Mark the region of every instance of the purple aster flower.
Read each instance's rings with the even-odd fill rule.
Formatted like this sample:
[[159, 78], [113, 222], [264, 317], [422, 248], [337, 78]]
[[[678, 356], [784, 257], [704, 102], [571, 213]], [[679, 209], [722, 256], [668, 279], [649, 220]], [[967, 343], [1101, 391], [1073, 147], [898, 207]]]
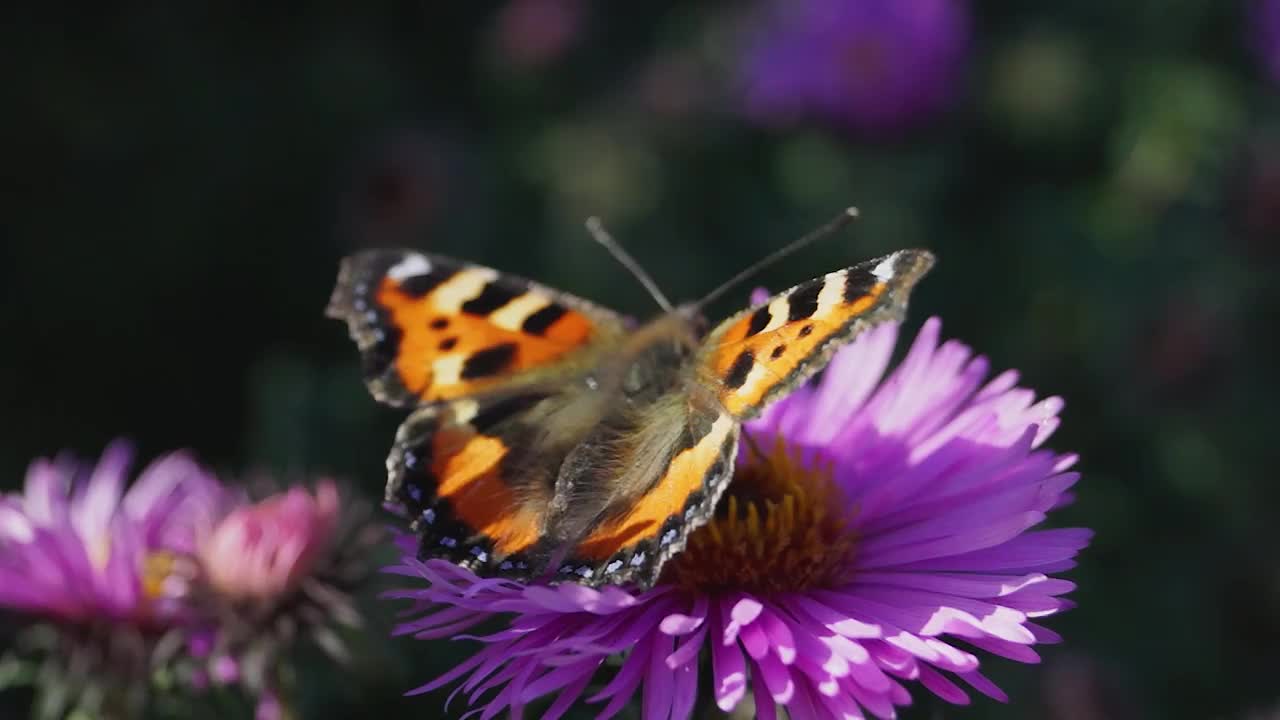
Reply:
[[747, 113], [766, 123], [814, 119], [855, 130], [884, 130], [899, 127], [942, 108], [954, 95], [968, 46], [969, 20], [967, 4], [962, 0], [795, 0], [787, 2], [775, 1], [765, 6], [752, 43], [748, 46], [741, 65]]
[[[40, 690], [46, 703], [80, 703], [82, 709], [121, 713], [138, 700], [157, 647], [193, 617], [188, 598], [195, 567], [190, 558], [200, 528], [209, 526], [223, 489], [185, 454], [171, 454], [150, 464], [126, 492], [125, 487], [131, 452], [124, 443], [109, 445], [95, 468], [86, 468], [66, 457], [37, 461], [29, 468], [23, 492], [0, 496], [0, 609], [7, 609], [24, 629], [15, 645], [26, 654], [41, 654], [46, 672]], [[86, 702], [109, 705], [105, 708], [84, 707]], [[51, 662], [62, 661], [61, 673]]]
[[568, 51], [577, 38], [584, 23], [584, 9], [580, 0], [511, 0], [498, 12], [493, 29], [493, 41], [500, 63], [527, 70], [540, 68], [553, 63]]
[[1280, 83], [1280, 0], [1255, 0], [1253, 9], [1254, 13], [1253, 24], [1255, 28], [1257, 48], [1261, 55], [1266, 70], [1275, 82]]
[[[481, 578], [441, 560], [418, 561], [414, 539], [403, 538], [404, 560], [387, 571], [428, 581], [428, 586], [388, 594], [416, 603], [397, 633], [422, 638], [463, 637], [481, 642], [477, 652], [454, 669], [412, 692], [424, 692], [456, 683], [485, 719], [550, 699], [544, 717], [557, 718], [580, 698], [603, 705], [601, 717], [611, 717], [638, 694], [644, 718], [689, 718], [701, 683], [726, 712], [750, 696], [759, 718], [774, 718], [779, 704], [793, 717], [890, 717], [921, 688], [957, 705], [969, 702], [968, 688], [1002, 701], [1006, 696], [980, 670], [979, 653], [1037, 663], [1036, 645], [1060, 640], [1041, 620], [1069, 608], [1073, 584], [1051, 575], [1069, 569], [1092, 533], [1083, 529], [1035, 529], [1052, 509], [1069, 502], [1076, 456], [1055, 454], [1041, 446], [1058, 424], [1059, 398], [1039, 400], [1008, 371], [986, 382], [989, 362], [955, 340], [939, 344], [940, 322], [927, 321], [903, 361], [885, 377], [899, 328], [888, 324], [867, 332], [835, 356], [819, 385], [794, 392], [746, 428], [761, 454], [743, 449], [735, 476], [712, 521], [692, 534], [686, 550], [668, 563], [656, 587], [640, 594], [610, 585], [598, 590], [569, 583], [551, 586]], [[482, 637], [460, 634], [492, 618], [509, 618], [509, 626]], [[613, 657], [621, 662], [601, 688], [587, 688]], [[700, 677], [700, 657], [709, 657], [710, 677]]]

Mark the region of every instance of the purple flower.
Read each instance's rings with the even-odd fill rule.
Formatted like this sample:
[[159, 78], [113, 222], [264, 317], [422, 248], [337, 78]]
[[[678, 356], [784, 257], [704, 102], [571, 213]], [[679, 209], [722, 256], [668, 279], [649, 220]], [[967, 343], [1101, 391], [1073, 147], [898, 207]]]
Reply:
[[25, 614], [70, 623], [106, 620], [164, 629], [182, 611], [189, 578], [180, 559], [193, 550], [197, 530], [212, 523], [210, 512], [221, 491], [219, 484], [184, 454], [175, 454], [160, 458], [144, 469], [127, 493], [124, 488], [131, 452], [125, 444], [110, 445], [91, 472], [68, 459], [38, 460], [28, 470], [24, 492], [0, 497], [0, 605]]
[[382, 531], [368, 522], [368, 505], [343, 499], [333, 481], [320, 481], [313, 492], [301, 485], [253, 504], [244, 493], [232, 491], [181, 452], [154, 461], [125, 492], [130, 450], [120, 442], [109, 447], [94, 469], [83, 468], [66, 458], [32, 464], [23, 494], [0, 496], [0, 607], [20, 619], [17, 661], [39, 663], [38, 684], [44, 706], [64, 700], [92, 717], [136, 717], [145, 701], [154, 670], [162, 668], [185, 690], [239, 684], [257, 698], [260, 717], [279, 717], [283, 706], [278, 679], [285, 656], [301, 635], [338, 657], [345, 652], [336, 628], [361, 623], [349, 595], [368, 575], [367, 555]]
[[[1059, 398], [1036, 401], [1031, 390], [1016, 387], [1017, 375], [1008, 371], [984, 383], [990, 364], [954, 340], [939, 344], [940, 322], [933, 318], [926, 323], [903, 361], [885, 377], [899, 327], [887, 324], [866, 333], [835, 356], [819, 386], [796, 391], [747, 427], [759, 455], [744, 442], [737, 472], [715, 519], [694, 533], [653, 589], [639, 594], [611, 586], [596, 590], [574, 584], [528, 585], [501, 579], [483, 579], [441, 560], [415, 560], [413, 538], [403, 538], [404, 560], [388, 571], [430, 583], [389, 595], [414, 601], [415, 618], [398, 626], [397, 635], [468, 638], [482, 643], [473, 657], [413, 692], [424, 692], [455, 683], [486, 719], [551, 696], [545, 717], [557, 718], [581, 696], [609, 658], [623, 658], [603, 688], [586, 696], [609, 718], [638, 694], [643, 717], [682, 720], [693, 711], [700, 681], [726, 712], [751, 695], [758, 717], [773, 719], [780, 704], [794, 717], [891, 717], [920, 687], [954, 704], [967, 703], [966, 687], [1003, 701], [1006, 695], [980, 672], [978, 652], [1037, 663], [1036, 645], [1060, 640], [1040, 621], [1072, 606], [1063, 596], [1075, 586], [1050, 574], [1068, 570], [1092, 534], [1084, 529], [1033, 530], [1051, 510], [1069, 502], [1076, 456], [1056, 454], [1040, 446], [1058, 425]], [[496, 616], [511, 619], [505, 628], [479, 638], [461, 633]], [[699, 678], [699, 657], [710, 657], [710, 677]]]
[[1265, 68], [1275, 82], [1280, 83], [1280, 0], [1255, 0], [1253, 25], [1256, 29], [1256, 45], [1261, 55]]
[[22, 629], [14, 646], [22, 657], [38, 653], [41, 670], [36, 679], [44, 707], [56, 713], [64, 703], [74, 703], [88, 714], [130, 715], [142, 701], [147, 675], [158, 660], [158, 649], [173, 644], [167, 640], [181, 634], [195, 616], [189, 600], [196, 567], [190, 556], [199, 532], [212, 523], [223, 489], [185, 454], [171, 454], [150, 464], [126, 492], [125, 486], [131, 451], [122, 442], [109, 446], [94, 469], [83, 467], [68, 458], [35, 461], [28, 472], [23, 493], [0, 496], [0, 607], [16, 617]]
[[895, 129], [941, 108], [954, 96], [968, 46], [969, 20], [967, 5], [963, 0], [791, 0], [776, 0], [766, 5], [753, 42], [748, 46], [741, 66], [748, 114], [768, 124], [814, 119], [858, 131]]

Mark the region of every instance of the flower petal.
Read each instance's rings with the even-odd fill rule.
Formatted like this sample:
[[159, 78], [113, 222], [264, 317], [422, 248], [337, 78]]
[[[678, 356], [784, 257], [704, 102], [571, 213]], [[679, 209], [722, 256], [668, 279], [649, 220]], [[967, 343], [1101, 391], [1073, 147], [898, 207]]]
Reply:
[[717, 705], [722, 711], [729, 712], [744, 698], [747, 687], [747, 674], [745, 660], [736, 640], [728, 643], [720, 642], [712, 643], [711, 648], [713, 678], [714, 682], [713, 691]]

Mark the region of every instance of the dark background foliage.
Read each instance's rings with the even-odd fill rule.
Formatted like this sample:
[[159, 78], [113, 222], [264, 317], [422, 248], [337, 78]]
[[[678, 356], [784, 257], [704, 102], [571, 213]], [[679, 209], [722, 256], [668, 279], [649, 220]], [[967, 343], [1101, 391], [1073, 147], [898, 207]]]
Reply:
[[[158, 2], [121, 9], [8, 10], [0, 31], [2, 177], [0, 489], [19, 487], [28, 460], [66, 449], [91, 457], [116, 435], [135, 439], [143, 456], [186, 446], [220, 470], [332, 473], [380, 496], [382, 462], [399, 414], [374, 404], [359, 382], [356, 356], [340, 324], [321, 316], [341, 256], [365, 245], [408, 244], [514, 271], [640, 316], [652, 304], [580, 229], [585, 215], [598, 213], [674, 297], [691, 298], [853, 202], [864, 212], [856, 228], [767, 270], [759, 281], [775, 289], [899, 246], [929, 246], [941, 260], [914, 300], [912, 324], [938, 313], [946, 332], [989, 354], [996, 368], [1019, 367], [1028, 385], [1068, 401], [1053, 447], [1082, 453], [1079, 501], [1054, 520], [1098, 530], [1076, 571], [1078, 609], [1048, 623], [1067, 637], [1037, 668], [994, 659], [984, 663], [1014, 699], [960, 710], [918, 696], [910, 717], [1251, 717], [1280, 705], [1280, 485], [1274, 472], [1280, 288], [1280, 97], [1249, 44], [1250, 16], [1236, 0], [974, 2], [970, 51], [946, 110], [882, 132], [846, 131], [817, 122], [762, 128], [741, 114], [734, 94], [735, 34], [744, 14], [738, 4], [568, 3], [570, 22], [553, 33], [519, 25], [499, 3], [417, 3], [296, 9]], [[464, 646], [373, 637], [347, 672], [304, 661], [302, 717], [332, 718], [392, 712], [434, 717], [442, 697], [398, 697], [460, 658]], [[390, 607], [370, 602], [377, 634], [391, 624]]]

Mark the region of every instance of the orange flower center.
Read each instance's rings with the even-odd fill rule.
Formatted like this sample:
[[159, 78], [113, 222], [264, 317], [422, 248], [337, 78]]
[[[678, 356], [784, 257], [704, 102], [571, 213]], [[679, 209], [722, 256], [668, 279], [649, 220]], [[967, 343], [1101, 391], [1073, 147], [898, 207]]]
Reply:
[[143, 570], [141, 575], [143, 594], [147, 599], [154, 600], [159, 598], [166, 594], [166, 584], [177, 570], [178, 560], [174, 553], [166, 551], [155, 551], [146, 555], [143, 561]]
[[830, 586], [848, 580], [849, 566], [855, 550], [855, 538], [849, 523], [852, 513], [838, 486], [832, 480], [832, 464], [825, 460], [806, 463], [798, 449], [788, 447], [780, 436], [769, 451], [753, 450], [735, 472], [735, 477], [718, 506], [716, 517], [690, 535], [686, 549], [669, 562], [663, 572], [663, 581], [701, 592], [736, 590], [764, 594], [802, 590], [817, 586]]

